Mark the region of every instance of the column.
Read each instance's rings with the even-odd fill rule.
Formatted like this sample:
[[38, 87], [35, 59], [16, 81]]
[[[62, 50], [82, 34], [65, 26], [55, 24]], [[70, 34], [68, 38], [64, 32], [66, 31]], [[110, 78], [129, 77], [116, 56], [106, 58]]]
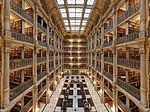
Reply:
[[91, 53], [90, 51], [91, 55], [91, 67], [92, 65], [92, 59], [93, 61], [92, 56], [92, 50], [93, 50], [92, 46], [93, 40], [91, 36], [90, 40], [91, 38]]
[[63, 40], [61, 38], [61, 64], [60, 62], [61, 66], [61, 72], [63, 72], [62, 68], [63, 69], [62, 61], [63, 57], [62, 47], [63, 49], [62, 44]]
[[46, 79], [46, 89], [47, 87], [46, 92], [46, 102], [48, 103], [50, 96], [50, 82], [48, 76]]
[[[25, 70], [23, 68], [21, 71], [21, 83], [25, 82], [24, 81], [24, 76]], [[24, 106], [24, 95], [21, 99], [21, 110], [23, 110]], [[24, 59], [24, 47], [21, 47], [21, 59]]]
[[10, 91], [9, 80], [10, 82], [9, 77], [9, 71], [10, 73], [9, 63], [10, 47], [10, 43], [8, 42], [7, 41], [8, 38], [11, 38], [10, 29], [10, 0], [5, 0], [4, 3], [4, 29], [5, 33], [4, 31], [5, 36], [4, 37], [6, 41], [5, 40], [5, 45], [3, 53], [5, 54], [2, 56], [5, 56], [1, 58], [3, 58], [2, 61], [2, 65], [3, 63], [2, 68], [4, 69], [1, 69], [5, 72], [2, 73], [3, 77], [3, 98], [2, 96], [3, 100], [3, 107], [5, 108], [9, 105], [10, 101], [9, 99], [10, 95]]
[[21, 47], [21, 59], [24, 59], [24, 47]]
[[9, 75], [10, 71], [9, 64], [9, 59], [10, 51], [10, 47], [8, 47], [6, 46], [4, 50], [4, 70], [3, 85], [3, 107], [5, 108], [9, 105], [10, 101], [9, 99], [10, 97], [10, 89], [9, 80], [10, 82]]
[[147, 41], [146, 38], [146, 23], [147, 19], [146, 14], [147, 12], [146, 7], [147, 9], [146, 4], [146, 0], [140, 0], [140, 36], [139, 40], [140, 56], [140, 79], [141, 83], [140, 87], [141, 85], [140, 89], [141, 99], [141, 104], [145, 107], [147, 107], [148, 102], [147, 98], [148, 100], [148, 91], [147, 91], [149, 87], [148, 87], [147, 83], [150, 81], [147, 80], [148, 76], [148, 63], [149, 55], [148, 46], [145, 45], [147, 44], [146, 41]]
[[90, 59], [89, 61], [90, 56], [89, 58], [90, 53], [89, 55], [90, 48], [89, 50], [90, 46], [90, 42], [88, 38], [87, 41], [87, 45], [88, 49], [87, 47], [88, 55], [88, 67], [90, 63], [89, 64]]
[[[129, 82], [129, 71], [127, 70], [125, 70], [126, 80], [126, 82]], [[126, 59], [129, 59], [129, 54], [130, 48], [126, 48]], [[130, 107], [130, 102], [128, 101], [130, 101], [127, 95], [126, 98], [126, 106], [129, 107]]]
[[101, 81], [101, 95], [103, 96], [101, 96], [103, 104], [104, 102], [104, 74], [103, 76], [104, 70], [104, 51], [100, 51], [102, 52], [101, 55], [101, 76], [102, 74]]
[[[101, 81], [101, 94], [102, 102], [104, 103], [105, 102], [104, 95], [104, 73], [103, 75], [104, 71], [104, 52], [105, 51], [101, 50], [101, 76], [102, 74]], [[104, 43], [104, 24], [102, 24], [101, 27], [101, 45], [105, 44]]]
[[[25, 70], [23, 68], [21, 71], [21, 83], [25, 82], [24, 81], [24, 76]], [[24, 95], [21, 99], [21, 110], [23, 110], [24, 106]], [[21, 59], [24, 59], [24, 47], [21, 47]]]
[[4, 24], [5, 34], [4, 32], [5, 36], [5, 37], [10, 38], [11, 34], [10, 33], [10, 0], [5, 0], [4, 3]]
[[[49, 77], [47, 75], [46, 80], [46, 89], [47, 87], [46, 92], [46, 102], [48, 103], [50, 95], [50, 89], [49, 85], [50, 85]], [[47, 49], [46, 54], [46, 70], [49, 75], [49, 49]], [[50, 38], [49, 33], [49, 28], [47, 28], [47, 39], [46, 42], [48, 46], [49, 44], [49, 36]], [[48, 23], [49, 23], [49, 22], [48, 21]]]
[[117, 80], [118, 76], [118, 72], [117, 61], [117, 53], [118, 55], [117, 50], [115, 46], [115, 41], [117, 38], [117, 13], [115, 9], [116, 9], [115, 5], [113, 8], [113, 46], [114, 44], [113, 53], [113, 107], [115, 112], [118, 112], [118, 105], [117, 107], [118, 103], [118, 91], [116, 87]]
[[140, 48], [140, 67], [141, 65], [140, 70], [140, 77], [141, 85], [140, 90], [141, 98], [141, 102], [144, 107], [147, 107], [147, 102], [148, 104], [147, 99], [147, 79], [146, 79], [148, 74], [147, 73], [147, 69], [148, 71], [146, 64], [146, 58], [148, 58], [147, 55], [148, 52], [147, 51], [145, 48]]
[[54, 51], [54, 73], [53, 71], [54, 77], [54, 91], [56, 88], [57, 83], [56, 80], [56, 51]]
[[[25, 34], [25, 22], [22, 18], [22, 33]], [[25, 10], [25, 0], [22, 0], [22, 9]]]
[[54, 47], [56, 50], [56, 33], [54, 33]]
[[[49, 73], [49, 46], [46, 52], [46, 69], [47, 73]], [[46, 42], [48, 46], [49, 44], [49, 37], [50, 39], [49, 31], [49, 27], [47, 27], [47, 37]], [[48, 21], [48, 23], [49, 23], [49, 22]], [[47, 23], [47, 25], [48, 25], [48, 24]]]
[[[23, 68], [21, 71], [21, 83], [25, 82], [24, 81], [24, 76], [25, 70]], [[21, 99], [21, 110], [23, 110], [24, 106], [24, 95]]]
[[36, 83], [37, 85], [37, 55], [38, 51], [37, 47], [38, 43], [37, 36], [38, 36], [37, 31], [37, 21], [38, 13], [37, 15], [38, 11], [38, 7], [36, 4], [35, 8], [34, 17], [34, 23], [33, 32], [34, 32], [33, 36], [35, 40], [34, 48], [33, 53], [33, 87], [34, 85], [32, 93], [33, 95], [33, 112], [37, 112], [38, 105], [37, 104], [37, 93], [38, 95], [37, 90], [38, 89]]
[[[125, 35], [127, 35], [129, 34], [129, 21], [126, 22], [126, 27], [125, 32], [126, 30]], [[129, 8], [129, 0], [126, 0], [126, 12]]]
[[113, 107], [115, 111], [113, 112], [118, 112], [118, 108], [117, 104], [118, 98], [118, 94], [117, 96], [118, 92], [116, 86], [118, 74], [117, 65], [117, 51], [115, 48], [113, 51]]

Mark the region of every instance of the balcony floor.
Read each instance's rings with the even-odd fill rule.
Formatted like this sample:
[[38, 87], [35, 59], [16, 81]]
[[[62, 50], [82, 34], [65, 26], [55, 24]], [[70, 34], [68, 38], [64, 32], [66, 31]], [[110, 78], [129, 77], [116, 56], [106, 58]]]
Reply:
[[[87, 101], [91, 104], [92, 110], [92, 112], [108, 112], [108, 111], [104, 105], [101, 101], [101, 99], [96, 91], [95, 91], [93, 86], [88, 78], [84, 76], [70, 75], [68, 76], [63, 76], [65, 77], [61, 79], [59, 84], [58, 85], [51, 98], [50, 99], [49, 104], [46, 105], [44, 111], [45, 112], [61, 112], [61, 107], [64, 96], [64, 92], [66, 89], [68, 83], [73, 80], [75, 81], [79, 80], [82, 81], [84, 90], [85, 90], [86, 97]], [[80, 88], [80, 84], [76, 83], [71, 83], [70, 85], [68, 101], [67, 110], [67, 112], [84, 112], [84, 109], [82, 103], [82, 97]]]

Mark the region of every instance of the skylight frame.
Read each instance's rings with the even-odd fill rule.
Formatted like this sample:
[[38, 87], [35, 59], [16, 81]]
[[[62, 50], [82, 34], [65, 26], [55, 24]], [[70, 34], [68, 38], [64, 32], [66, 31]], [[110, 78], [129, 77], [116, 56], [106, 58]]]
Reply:
[[[87, 2], [86, 4], [85, 2], [86, 0], [56, 0], [58, 5], [58, 9], [59, 7], [60, 9], [61, 16], [64, 21], [64, 24], [66, 28], [67, 33], [68, 32], [72, 32], [76, 31], [77, 32], [76, 30], [78, 30], [78, 33], [80, 33], [84, 32], [85, 28], [90, 16], [91, 16], [91, 14], [94, 3], [97, 0], [87, 0]], [[84, 11], [86, 12], [83, 12]]]

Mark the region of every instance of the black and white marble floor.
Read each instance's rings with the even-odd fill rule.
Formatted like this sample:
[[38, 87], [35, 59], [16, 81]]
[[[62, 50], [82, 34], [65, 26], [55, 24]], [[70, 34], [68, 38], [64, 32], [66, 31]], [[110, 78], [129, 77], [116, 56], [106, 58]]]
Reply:
[[86, 77], [85, 76], [69, 75], [70, 76], [65, 76], [65, 77], [61, 79], [60, 83], [56, 89], [56, 90], [53, 94], [50, 100], [50, 103], [45, 106], [44, 112], [61, 112], [61, 109], [64, 98], [65, 90], [67, 89], [67, 85], [70, 85], [69, 92], [67, 107], [67, 112], [84, 112], [84, 108], [83, 101], [81, 93], [82, 93], [80, 86], [82, 86], [78, 83], [71, 83], [71, 81], [75, 82], [79, 81], [82, 82], [84, 90], [86, 95], [86, 99], [89, 103], [91, 106], [91, 108], [92, 112], [107, 112], [107, 110], [103, 104], [102, 105], [101, 100], [99, 96], [96, 91], [95, 91], [93, 86], [90, 82], [90, 80]]

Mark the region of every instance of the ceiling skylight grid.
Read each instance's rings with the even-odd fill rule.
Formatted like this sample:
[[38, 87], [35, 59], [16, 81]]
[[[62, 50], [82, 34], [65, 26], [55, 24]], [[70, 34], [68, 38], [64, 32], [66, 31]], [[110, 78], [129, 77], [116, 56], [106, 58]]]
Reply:
[[[66, 26], [66, 31], [69, 32], [83, 33], [88, 20], [91, 13], [92, 8], [95, 1], [96, 0], [57, 0], [58, 5], [58, 9], [60, 5], [60, 11], [62, 18], [64, 22], [65, 28]], [[79, 6], [81, 7], [78, 7]]]

